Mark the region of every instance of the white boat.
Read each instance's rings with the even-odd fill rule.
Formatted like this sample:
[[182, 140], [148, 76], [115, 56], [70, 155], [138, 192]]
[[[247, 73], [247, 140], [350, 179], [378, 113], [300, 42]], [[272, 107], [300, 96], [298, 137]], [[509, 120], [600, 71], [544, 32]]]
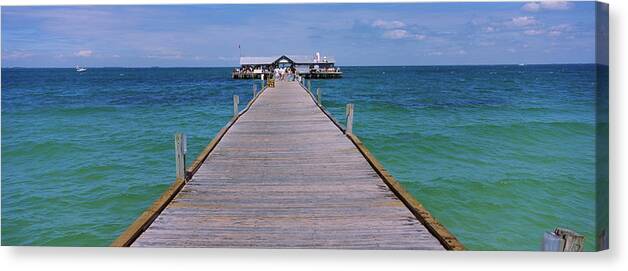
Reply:
[[85, 68], [83, 68], [77, 65], [76, 67], [76, 71], [79, 72], [84, 72], [88, 70]]

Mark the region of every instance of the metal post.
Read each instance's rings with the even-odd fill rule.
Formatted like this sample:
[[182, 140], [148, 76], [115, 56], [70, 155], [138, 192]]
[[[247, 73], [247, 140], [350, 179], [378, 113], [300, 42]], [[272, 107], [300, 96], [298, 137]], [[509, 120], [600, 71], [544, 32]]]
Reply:
[[309, 80], [308, 81], [307, 87], [308, 91], [311, 91], [311, 79]]
[[347, 104], [346, 107], [346, 127], [345, 134], [352, 134], [353, 118], [353, 114], [354, 108], [353, 104]]
[[185, 165], [185, 160], [187, 148], [186, 138], [184, 134], [180, 133], [175, 133], [175, 151], [176, 173], [176, 178], [186, 180]]
[[257, 86], [255, 83], [253, 86], [253, 97], [254, 99], [257, 95]]
[[234, 95], [233, 98], [233, 104], [234, 116], [237, 116], [239, 112], [238, 107], [239, 102], [239, 98], [238, 95]]

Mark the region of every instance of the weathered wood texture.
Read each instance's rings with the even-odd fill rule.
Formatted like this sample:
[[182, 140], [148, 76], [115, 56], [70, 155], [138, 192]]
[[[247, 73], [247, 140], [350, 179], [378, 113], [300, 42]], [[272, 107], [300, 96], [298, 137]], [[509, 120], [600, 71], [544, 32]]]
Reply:
[[236, 116], [238, 115], [239, 111], [239, 96], [235, 95], [233, 97], [233, 108], [234, 112], [233, 115]]
[[320, 88], [317, 88], [317, 103], [320, 104], [322, 103], [322, 96]]
[[345, 134], [352, 134], [353, 120], [353, 112], [354, 112], [353, 108], [353, 104], [347, 104], [346, 107], [346, 125]]
[[[155, 201], [123, 232], [111, 244], [112, 247], [127, 247], [131, 245], [141, 233], [149, 227], [152, 222], [172, 200], [183, 187], [187, 180], [182, 178], [177, 178], [163, 194]], [[193, 176], [198, 170], [202, 164], [217, 145], [229, 129], [237, 120], [242, 114], [248, 111], [257, 98], [256, 95], [240, 113], [232, 118], [216, 135], [186, 170], [186, 176]], [[264, 91], [263, 87], [260, 93]]]
[[185, 165], [185, 143], [185, 135], [181, 134], [182, 133], [177, 133], [175, 136], [175, 152], [176, 178], [184, 179], [186, 178]]
[[352, 142], [321, 110], [302, 87], [294, 82], [277, 82], [276, 88], [262, 92], [248, 110], [235, 121], [189, 181], [183, 187], [169, 204], [131, 246], [154, 247], [244, 247], [267, 248], [343, 248], [366, 249], [444, 249], [443, 245], [395, 195]]

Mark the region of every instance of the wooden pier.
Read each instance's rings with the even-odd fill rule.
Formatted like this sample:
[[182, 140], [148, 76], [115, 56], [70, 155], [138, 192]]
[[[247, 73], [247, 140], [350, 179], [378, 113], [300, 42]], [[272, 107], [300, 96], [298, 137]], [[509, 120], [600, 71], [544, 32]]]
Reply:
[[463, 250], [462, 244], [440, 224], [380, 164], [352, 132], [353, 105], [347, 107], [348, 128], [344, 128], [319, 104], [320, 92], [315, 96], [304, 85], [297, 82], [277, 82], [275, 88], [264, 88], [224, 127], [186, 171], [124, 232], [113, 242], [111, 246], [156, 247], [302, 248]]
[[[315, 72], [313, 73], [303, 73], [298, 75], [306, 79], [337, 79], [342, 78], [343, 72]], [[273, 74], [270, 72], [258, 73], [246, 72], [242, 72], [232, 71], [232, 79], [261, 79], [263, 74], [265, 78], [272, 78]]]

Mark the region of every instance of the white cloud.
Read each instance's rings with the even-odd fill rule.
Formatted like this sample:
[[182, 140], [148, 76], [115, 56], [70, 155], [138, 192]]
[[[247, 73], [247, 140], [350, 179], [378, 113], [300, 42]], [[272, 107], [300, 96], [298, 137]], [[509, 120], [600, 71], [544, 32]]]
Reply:
[[544, 34], [545, 32], [544, 30], [536, 29], [530, 29], [525, 31], [524, 30], [524, 34], [529, 35], [531, 36]]
[[567, 10], [571, 8], [573, 4], [567, 1], [542, 1], [540, 2], [530, 2], [523, 5], [521, 9], [525, 11], [532, 12], [536, 12], [542, 10]]
[[540, 10], [541, 9], [541, 5], [539, 3], [535, 2], [530, 2], [525, 4], [524, 4], [521, 9], [525, 11], [534, 12], [536, 12]]
[[375, 20], [371, 25], [374, 27], [382, 29], [395, 29], [402, 28], [406, 26], [406, 24], [400, 21], [395, 20], [391, 21], [387, 21], [379, 19], [377, 20]]
[[424, 40], [428, 37], [426, 35], [416, 34], [415, 36], [414, 34], [414, 39], [417, 40]]
[[93, 55], [93, 51], [91, 50], [81, 50], [79, 51], [74, 54], [75, 56], [84, 57], [89, 57]]
[[446, 51], [445, 52], [441, 51], [435, 51], [427, 52], [427, 55], [430, 56], [441, 56], [446, 55], [451, 56], [462, 55], [466, 55], [468, 51], [461, 49], [449, 48], [451, 49], [446, 49]]
[[33, 56], [33, 54], [29, 52], [20, 50], [16, 50], [18, 51], [14, 51], [2, 53], [2, 58], [10, 59], [14, 59], [27, 58]]
[[544, 35], [546, 34], [547, 36], [554, 37], [562, 35], [564, 32], [568, 32], [572, 29], [571, 25], [567, 24], [559, 24], [561, 25], [557, 25], [544, 29], [528, 29], [523, 32], [526, 35], [534, 36], [539, 35]]
[[426, 35], [409, 33], [409, 31], [401, 29], [395, 29], [393, 30], [386, 31], [382, 34], [384, 38], [398, 40], [402, 39], [415, 40], [424, 40], [428, 37]]
[[551, 30], [564, 32], [565, 31], [570, 31], [572, 29], [571, 25], [567, 24], [562, 24], [554, 26], [553, 26], [549, 29]]
[[521, 27], [533, 25], [537, 23], [537, 21], [534, 17], [530, 16], [521, 16], [519, 17], [515, 17], [511, 19], [510, 23], [515, 26]]
[[401, 21], [396, 20], [388, 21], [379, 19], [371, 22], [371, 27], [378, 29], [380, 29], [376, 32], [380, 32], [383, 38], [395, 40], [424, 40], [428, 37], [426, 35], [417, 33], [411, 30], [413, 27], [408, 25]]
[[572, 28], [571, 25], [567, 24], [562, 24], [558, 25], [550, 27], [548, 32], [548, 36], [554, 37], [562, 35], [563, 33], [571, 31]]
[[491, 26], [487, 26], [483, 28], [483, 31], [487, 33], [490, 33], [495, 32], [495, 28]]
[[539, 3], [543, 9], [552, 10], [566, 10], [571, 8], [572, 4], [567, 1], [543, 1]]
[[408, 31], [401, 29], [394, 29], [396, 30], [392, 30], [384, 32], [383, 35], [385, 38], [392, 39], [401, 39], [408, 38], [410, 35]]

